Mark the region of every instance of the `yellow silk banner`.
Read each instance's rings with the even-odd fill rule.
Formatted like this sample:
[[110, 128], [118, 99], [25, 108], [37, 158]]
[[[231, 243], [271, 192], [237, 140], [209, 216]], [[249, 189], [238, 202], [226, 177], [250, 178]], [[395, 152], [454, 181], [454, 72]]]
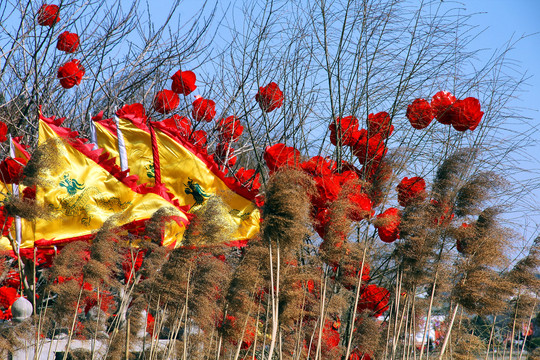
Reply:
[[[137, 175], [139, 178], [138, 183], [141, 184], [145, 183], [154, 184], [154, 172], [150, 136], [148, 132], [137, 127], [130, 121], [125, 119], [119, 118], [119, 127], [124, 138], [128, 165], [131, 174]], [[110, 120], [95, 121], [96, 134], [98, 147], [102, 148], [116, 158], [117, 165], [120, 166], [118, 143], [115, 123]]]
[[259, 230], [260, 214], [258, 209], [254, 203], [238, 193], [246, 192], [238, 183], [220, 176], [215, 164], [206, 157], [196, 155], [196, 150], [191, 147], [189, 143], [184, 143], [168, 134], [157, 129], [155, 131], [157, 145], [159, 152], [160, 167], [162, 182], [178, 199], [181, 205], [192, 205], [192, 212], [209, 197], [215, 195], [220, 196], [225, 204], [230, 207], [229, 220], [235, 224], [236, 231], [233, 235], [232, 241], [244, 240], [249, 239], [256, 235]]
[[[223, 175], [217, 168], [216, 164], [207, 156], [198, 156], [196, 150], [190, 144], [156, 128], [156, 140], [159, 151], [160, 167], [162, 183], [178, 200], [181, 206], [188, 205], [192, 206], [191, 213], [208, 197], [214, 195], [220, 196], [225, 204], [230, 207], [229, 220], [236, 230], [230, 241], [243, 241], [251, 238], [259, 232], [260, 213], [255, 204], [248, 199], [247, 190], [230, 178], [226, 180]], [[130, 171], [131, 175], [138, 175], [144, 181], [154, 181], [154, 166], [152, 159], [151, 137], [149, 129], [144, 124], [135, 124], [127, 119], [119, 118], [119, 124], [124, 138]], [[119, 154], [116, 130], [112, 121], [95, 121], [98, 146], [102, 148], [115, 156]]]
[[[126, 178], [121, 172], [114, 173], [100, 162], [107, 161], [99, 156], [99, 151], [90, 151], [90, 145], [72, 137], [69, 129], [61, 128], [43, 118], [39, 122], [39, 144], [56, 147], [57, 159], [55, 168], [48, 171], [43, 181], [44, 186], [37, 186], [36, 201], [48, 208], [53, 216], [51, 219], [39, 219], [35, 221], [35, 230], [32, 235], [27, 229], [23, 229], [23, 243], [30, 238], [35, 239], [36, 246], [46, 245], [89, 237], [109, 219], [115, 219], [116, 226], [128, 226], [146, 221], [158, 210], [164, 207], [171, 208], [178, 221], [184, 225], [189, 221], [186, 214], [174, 207], [172, 203], [155, 193], [141, 191], [133, 179]], [[175, 242], [180, 242], [185, 226], [176, 232], [177, 237], [168, 239], [163, 245], [171, 245]]]

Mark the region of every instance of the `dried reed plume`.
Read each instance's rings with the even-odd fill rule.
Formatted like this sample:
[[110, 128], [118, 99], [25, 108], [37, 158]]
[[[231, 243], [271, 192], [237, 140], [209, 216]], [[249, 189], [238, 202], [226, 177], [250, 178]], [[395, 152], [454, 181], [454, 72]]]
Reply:
[[433, 185], [433, 197], [439, 201], [443, 200], [447, 201], [453, 199], [457, 191], [471, 164], [471, 160], [476, 156], [477, 151], [473, 149], [463, 149], [446, 158], [437, 170]]
[[500, 187], [503, 183], [501, 178], [492, 172], [480, 172], [472, 177], [464, 186], [459, 189], [456, 198], [455, 215], [461, 217], [471, 215], [476, 215], [478, 214], [483, 203], [493, 195], [493, 191]]
[[194, 216], [184, 234], [184, 239], [183, 244], [187, 246], [198, 246], [220, 244], [230, 241], [233, 234], [236, 229], [231, 225], [234, 221], [231, 221], [230, 209], [219, 196], [215, 195], [209, 198], [193, 212]]
[[47, 173], [57, 171], [59, 164], [58, 159], [59, 155], [58, 150], [62, 143], [60, 139], [51, 138], [36, 148], [28, 162], [24, 168], [23, 173], [23, 177], [21, 184], [28, 187], [36, 185], [41, 186], [48, 185], [45, 179], [47, 178]]
[[284, 248], [295, 248], [302, 244], [306, 236], [310, 234], [311, 218], [311, 209], [310, 196], [314, 190], [313, 180], [307, 175], [300, 171], [292, 169], [287, 169], [277, 172], [270, 178], [266, 186], [265, 193], [265, 203], [263, 209], [263, 216], [264, 220], [261, 231], [264, 242], [279, 242], [280, 246]]

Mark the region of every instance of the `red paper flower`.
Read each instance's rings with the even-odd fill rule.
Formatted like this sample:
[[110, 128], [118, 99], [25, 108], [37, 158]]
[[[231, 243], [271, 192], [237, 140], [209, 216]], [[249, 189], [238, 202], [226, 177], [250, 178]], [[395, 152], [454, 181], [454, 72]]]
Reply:
[[192, 117], [197, 121], [203, 121], [210, 122], [214, 118], [216, 114], [215, 105], [214, 101], [201, 98], [197, 98], [193, 103]]
[[158, 92], [155, 96], [153, 102], [154, 109], [159, 113], [164, 114], [168, 113], [172, 111], [178, 107], [179, 103], [179, 99], [178, 95], [174, 92], [165, 88], [164, 90]]
[[58, 70], [57, 76], [59, 80], [60, 78], [60, 83], [63, 88], [68, 89], [80, 84], [83, 76], [85, 75], [85, 69], [76, 58], [62, 65]]
[[377, 222], [375, 226], [377, 228], [379, 237], [382, 241], [387, 243], [391, 243], [396, 240], [399, 236], [399, 227], [401, 219], [401, 215], [400, 211], [396, 208], [390, 208], [377, 216]]
[[8, 236], [11, 226], [13, 222], [13, 217], [8, 217], [5, 211], [4, 206], [0, 206], [0, 229], [3, 236]]
[[66, 31], [59, 35], [57, 45], [57, 49], [68, 53], [74, 53], [78, 48], [80, 44], [79, 36], [75, 33], [71, 33], [67, 31]]
[[293, 147], [288, 147], [281, 143], [271, 146], [267, 147], [263, 156], [268, 168], [272, 172], [284, 166], [295, 167], [298, 163], [300, 159], [300, 152]]
[[172, 87], [172, 91], [179, 94], [188, 95], [194, 91], [198, 87], [195, 85], [196, 79], [196, 75], [191, 71], [183, 71], [179, 70], [170, 78], [173, 80]]
[[453, 113], [453, 109], [452, 105], [456, 102], [456, 97], [447, 91], [438, 91], [433, 97], [431, 103], [432, 110], [435, 117], [440, 123], [448, 125], [452, 123]]
[[33, 201], [36, 199], [36, 187], [35, 185], [33, 186], [25, 187], [22, 192], [23, 196], [23, 199]]
[[336, 162], [330, 159], [325, 158], [320, 156], [315, 156], [310, 159], [301, 163], [300, 166], [304, 171], [313, 176], [323, 176], [330, 175], [336, 168]]
[[[360, 140], [353, 146], [353, 153], [358, 159], [361, 164], [372, 163], [376, 163], [380, 162], [385, 155], [387, 151], [385, 144], [385, 140], [379, 133], [371, 137], [364, 136], [363, 137], [361, 133]], [[362, 129], [359, 131], [365, 135], [366, 130]]]
[[330, 220], [330, 210], [327, 208], [320, 208], [315, 216], [314, 221], [314, 228], [320, 237], [324, 239], [326, 235], [326, 232], [327, 226]]
[[355, 349], [351, 354], [349, 357], [349, 360], [372, 360], [372, 359], [369, 354], [361, 352], [359, 349]]
[[7, 140], [7, 136], [6, 136], [8, 131], [8, 127], [7, 126], [4, 122], [0, 121], [0, 142], [3, 142]]
[[207, 141], [207, 134], [205, 131], [201, 130], [195, 130], [191, 135], [191, 140], [194, 145], [200, 148], [202, 148], [206, 147]]
[[484, 113], [480, 110], [481, 108], [479, 100], [473, 97], [469, 97], [463, 100], [458, 100], [454, 103], [453, 107], [452, 126], [458, 131], [464, 131], [468, 129], [472, 131], [477, 127], [481, 120]]
[[229, 146], [229, 144], [225, 142], [226, 143], [220, 143], [216, 146], [215, 157], [216, 161], [223, 164], [228, 165], [226, 166], [231, 167], [236, 164], [237, 158], [234, 154], [234, 150], [233, 148]]
[[413, 203], [422, 201], [425, 199], [426, 195], [425, 189], [426, 187], [424, 179], [420, 177], [414, 177], [410, 178], [405, 177], [398, 185], [396, 189], [398, 193], [398, 201], [401, 206], [407, 206]]
[[270, 112], [282, 106], [284, 98], [282, 92], [278, 86], [275, 82], [272, 82], [265, 87], [260, 87], [258, 92], [255, 97], [256, 101], [258, 102], [261, 109], [266, 112]]
[[389, 137], [392, 133], [394, 128], [391, 124], [391, 118], [387, 112], [380, 112], [375, 114], [369, 114], [367, 122], [368, 128], [368, 135], [371, 137], [376, 134], [380, 134], [384, 138]]
[[21, 179], [23, 170], [26, 163], [25, 159], [19, 158], [13, 158], [9, 157], [5, 159], [0, 163], [0, 181], [6, 184], [11, 184], [13, 183], [18, 184]]
[[3, 286], [1, 287], [0, 288], [0, 307], [6, 309], [10, 307], [15, 301], [19, 296], [16, 289], [11, 287]]
[[358, 119], [352, 116], [348, 116], [343, 118], [338, 118], [334, 121], [331, 122], [329, 126], [331, 143], [336, 146], [338, 134], [337, 128], [338, 124], [340, 128], [340, 133], [341, 145], [353, 146], [358, 139], [354, 137], [354, 134], [358, 132], [359, 124]]
[[368, 195], [362, 192], [354, 192], [348, 195], [348, 199], [351, 205], [349, 210], [348, 215], [350, 219], [357, 222], [370, 217], [372, 209], [372, 203]]
[[406, 116], [409, 120], [413, 128], [418, 129], [424, 129], [430, 124], [434, 117], [433, 110], [431, 104], [427, 100], [423, 99], [415, 99], [412, 104], [408, 105], [407, 109]]
[[37, 20], [39, 25], [44, 26], [52, 26], [57, 23], [60, 19], [59, 14], [59, 5], [49, 5], [45, 4], [41, 6], [38, 12]]
[[382, 287], [372, 284], [366, 286], [362, 289], [360, 298], [357, 307], [357, 311], [360, 312], [366, 310], [372, 311], [374, 317], [377, 317], [383, 314], [389, 308], [388, 303], [390, 298], [390, 294], [388, 290]]
[[259, 189], [261, 185], [259, 179], [260, 175], [258, 172], [257, 174], [255, 169], [245, 169], [242, 167], [236, 171], [236, 177], [238, 178], [239, 182], [243, 184], [245, 186], [251, 187], [251, 189], [256, 191], [259, 190]]
[[326, 207], [337, 199], [341, 190], [341, 187], [338, 180], [337, 181], [338, 176], [328, 175], [330, 176], [319, 177], [315, 177], [316, 187], [317, 190], [315, 194], [312, 198], [312, 203], [315, 207], [322, 208]]
[[243, 132], [244, 128], [240, 123], [239, 119], [234, 116], [230, 116], [220, 120], [217, 125], [217, 128], [219, 132], [219, 138], [221, 142], [232, 142], [230, 141], [236, 142], [239, 138]]

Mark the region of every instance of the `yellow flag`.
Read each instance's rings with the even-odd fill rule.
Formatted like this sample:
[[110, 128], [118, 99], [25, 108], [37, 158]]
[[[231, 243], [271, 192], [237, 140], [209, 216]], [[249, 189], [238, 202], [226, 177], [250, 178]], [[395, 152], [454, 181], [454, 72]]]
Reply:
[[[159, 154], [161, 182], [178, 200], [181, 206], [186, 205], [192, 206], [191, 213], [210, 196], [219, 195], [230, 209], [229, 220], [236, 230], [230, 241], [235, 242], [248, 240], [257, 234], [259, 230], [260, 213], [253, 201], [254, 195], [231, 177], [227, 179], [211, 157], [199, 151], [177, 133], [167, 130], [169, 123], [163, 121], [152, 123], [155, 128], [156, 140], [155, 144]], [[146, 181], [155, 181], [155, 164], [148, 162], [152, 157], [152, 143], [150, 131], [140, 117], [133, 119], [119, 117], [119, 124], [126, 146], [130, 174], [135, 174]], [[115, 156], [119, 154], [116, 128], [112, 120], [96, 121], [97, 144], [102, 148]]]
[[[127, 156], [128, 166], [130, 170], [130, 174], [134, 174], [139, 177], [138, 184], [148, 183], [150, 185], [154, 185], [154, 173], [152, 152], [149, 131], [142, 122], [136, 125], [130, 121], [119, 117], [119, 127], [125, 141], [125, 149]], [[118, 146], [117, 129], [115, 122], [111, 119], [107, 119], [94, 122], [96, 130], [97, 146], [110, 153], [116, 160], [117, 165], [120, 166], [120, 154]]]
[[[93, 151], [90, 144], [86, 144], [68, 129], [55, 125], [52, 119], [41, 117], [39, 127], [39, 145], [49, 141], [51, 146], [55, 146], [58, 154], [57, 166], [49, 171], [43, 183], [47, 185], [37, 187], [36, 201], [49, 209], [54, 218], [36, 220], [34, 234], [36, 246], [48, 246], [91, 237], [110, 217], [115, 216], [116, 224], [127, 229], [140, 228], [160, 208], [170, 208], [174, 215], [174, 219], [183, 225], [187, 224], [188, 216], [176, 206], [162, 189], [151, 189], [137, 185], [135, 178], [129, 177], [117, 167], [112, 159], [105, 159], [101, 150]], [[185, 226], [177, 231], [176, 238], [169, 238], [165, 245], [174, 245], [175, 240], [180, 242]]]
[[159, 153], [159, 164], [154, 164], [156, 172], [160, 171], [162, 183], [178, 198], [181, 205], [191, 205], [193, 210], [199, 206], [208, 198], [215, 195], [220, 196], [225, 204], [230, 207], [229, 220], [235, 224], [236, 231], [233, 236], [233, 241], [240, 241], [250, 239], [259, 232], [260, 212], [252, 200], [254, 195], [233, 179], [225, 177], [223, 172], [219, 170], [217, 165], [212, 158], [181, 137], [170, 131], [161, 123], [154, 123], [156, 143]]

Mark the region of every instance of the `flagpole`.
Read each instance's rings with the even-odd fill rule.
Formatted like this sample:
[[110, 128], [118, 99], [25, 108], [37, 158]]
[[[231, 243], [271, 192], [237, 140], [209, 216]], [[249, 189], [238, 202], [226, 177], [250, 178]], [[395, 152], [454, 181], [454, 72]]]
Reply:
[[155, 131], [153, 127], [151, 122], [149, 120], [148, 125], [148, 126], [150, 130], [152, 150], [153, 161], [154, 165], [155, 183], [155, 186], [160, 186], [162, 185], [160, 163], [158, 146]]
[[118, 146], [118, 150], [120, 161], [120, 166], [122, 171], [125, 171], [129, 169], [128, 164], [126, 147], [124, 138], [120, 128], [119, 121], [119, 119], [115, 114], [114, 119], [116, 125], [117, 135]]
[[[19, 250], [21, 245], [22, 239], [22, 228], [21, 217], [19, 216], [15, 216], [16, 243], [17, 247], [15, 250], [18, 256], [20, 252]], [[15, 150], [12, 137], [9, 133], [10, 155], [13, 158], [15, 158]], [[19, 185], [14, 183], [12, 185], [12, 189], [13, 195], [14, 197], [19, 198], [20, 194], [19, 189]]]

